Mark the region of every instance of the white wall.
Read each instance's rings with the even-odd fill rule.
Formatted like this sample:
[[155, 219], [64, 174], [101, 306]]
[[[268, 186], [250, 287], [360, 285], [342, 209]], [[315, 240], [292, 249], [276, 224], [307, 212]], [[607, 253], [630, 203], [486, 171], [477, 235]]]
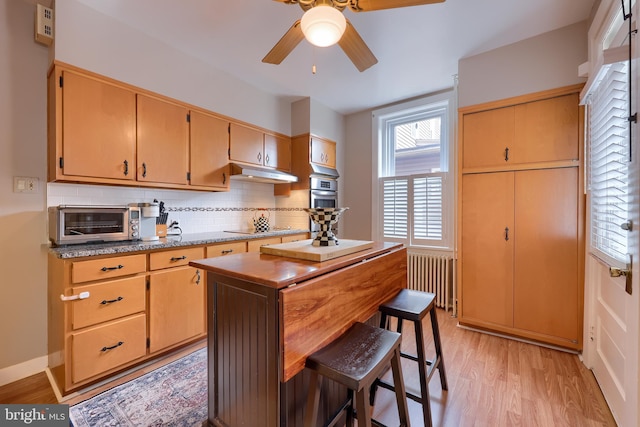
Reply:
[[[22, 1], [0, 0], [0, 109], [0, 219], [2, 233], [0, 239], [0, 270], [2, 274], [0, 281], [0, 344], [0, 385], [42, 370], [46, 364], [47, 336], [47, 307], [45, 227], [46, 149], [46, 76], [48, 64], [48, 48], [34, 42], [33, 23], [35, 10], [33, 5]], [[13, 193], [13, 176], [35, 177], [39, 179], [37, 194]]]
[[470, 57], [459, 60], [459, 108], [472, 105], [584, 82], [586, 80], [578, 77], [578, 66], [587, 61], [587, 35], [588, 23], [584, 21], [516, 43]]
[[344, 150], [344, 157], [348, 167], [344, 168], [342, 179], [344, 185], [343, 198], [345, 206], [350, 207], [349, 214], [344, 216], [344, 237], [349, 239], [366, 240], [371, 240], [371, 183], [373, 174], [372, 155], [373, 143], [371, 110], [353, 114], [346, 117], [346, 142]]
[[246, 122], [288, 135], [291, 130], [291, 111], [290, 100], [274, 96], [177, 50], [74, 0], [58, 0], [55, 6], [55, 59], [167, 96]]
[[[585, 80], [577, 76], [578, 66], [587, 60], [587, 22], [582, 22], [468, 58], [459, 60], [459, 107], [467, 106], [582, 82]], [[371, 195], [372, 121], [371, 112], [377, 108], [353, 114], [346, 117], [346, 135], [345, 160], [348, 165], [344, 175], [345, 206], [351, 206], [350, 217], [345, 219], [346, 237], [357, 239], [371, 239]]]

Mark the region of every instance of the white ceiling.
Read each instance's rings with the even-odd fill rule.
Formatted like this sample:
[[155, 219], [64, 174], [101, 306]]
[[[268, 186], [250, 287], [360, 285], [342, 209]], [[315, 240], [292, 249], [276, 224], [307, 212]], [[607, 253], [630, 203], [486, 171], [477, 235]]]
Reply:
[[[304, 41], [279, 65], [265, 64], [260, 61], [288, 29], [304, 13], [300, 7], [271, 0], [78, 0], [78, 1], [231, 74], [270, 93], [290, 97], [309, 97], [340, 113], [347, 114], [452, 87], [459, 59], [486, 51], [588, 19], [594, 0], [448, 0], [444, 3], [362, 13], [344, 12], [378, 59], [378, 63], [361, 74], [337, 45], [326, 48], [317, 48]], [[317, 65], [317, 74], [312, 74], [312, 64]]]

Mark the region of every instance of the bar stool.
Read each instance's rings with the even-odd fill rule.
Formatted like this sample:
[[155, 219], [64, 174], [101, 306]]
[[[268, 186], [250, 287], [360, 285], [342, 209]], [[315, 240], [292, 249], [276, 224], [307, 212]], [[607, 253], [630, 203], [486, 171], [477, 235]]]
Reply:
[[353, 427], [353, 393], [355, 392], [356, 417], [358, 421], [358, 427], [368, 427], [381, 424], [371, 419], [368, 404], [370, 388], [378, 376], [382, 375], [390, 362], [396, 387], [396, 396], [401, 426], [409, 427], [408, 407], [404, 390], [404, 382], [401, 370], [400, 355], [400, 334], [357, 322], [347, 332], [331, 343], [308, 357], [305, 365], [312, 372], [304, 422], [305, 427], [315, 427], [317, 421], [318, 409], [322, 378], [329, 378], [343, 385], [349, 389], [350, 401], [330, 422], [323, 425], [332, 426], [338, 420], [343, 411], [347, 410], [347, 426]]
[[[429, 391], [428, 384], [436, 369], [438, 369], [442, 390], [448, 389], [439, 331], [434, 301], [435, 294], [413, 290], [403, 289], [393, 298], [378, 307], [381, 314], [380, 328], [388, 328], [388, 317], [397, 317], [397, 332], [401, 333], [403, 320], [413, 321], [414, 325], [417, 352], [417, 356], [401, 352], [401, 357], [409, 359], [418, 363], [420, 381], [421, 395], [419, 396], [409, 392], [406, 393], [407, 397], [422, 405], [424, 423], [425, 427], [432, 425]], [[422, 320], [429, 312], [436, 354], [434, 360], [427, 360], [425, 356]], [[394, 391], [394, 386], [380, 379], [375, 379], [370, 396], [370, 404], [374, 403], [376, 390], [378, 386]]]

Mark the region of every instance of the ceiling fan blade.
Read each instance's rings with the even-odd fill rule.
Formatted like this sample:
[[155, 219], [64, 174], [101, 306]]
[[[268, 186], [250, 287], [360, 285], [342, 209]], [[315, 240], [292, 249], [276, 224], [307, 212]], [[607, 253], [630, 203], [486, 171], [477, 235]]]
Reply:
[[405, 7], [438, 3], [444, 2], [446, 0], [350, 0], [349, 5], [350, 9], [355, 12], [362, 12]]
[[262, 62], [274, 64], [280, 64], [294, 49], [304, 38], [300, 25], [300, 20], [297, 20], [291, 27], [263, 59]]
[[361, 72], [376, 64], [378, 61], [359, 34], [348, 19], [346, 29], [338, 43], [347, 56], [349, 57], [356, 67]]

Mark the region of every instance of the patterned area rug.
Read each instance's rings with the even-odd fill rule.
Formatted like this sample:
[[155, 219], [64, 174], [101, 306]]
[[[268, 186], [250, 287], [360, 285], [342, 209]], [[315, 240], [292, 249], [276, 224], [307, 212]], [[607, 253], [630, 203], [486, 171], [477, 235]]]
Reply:
[[75, 427], [104, 426], [175, 426], [185, 427], [200, 426], [207, 418], [207, 350], [203, 348], [136, 379], [116, 387], [85, 401], [70, 407], [70, 419]]

